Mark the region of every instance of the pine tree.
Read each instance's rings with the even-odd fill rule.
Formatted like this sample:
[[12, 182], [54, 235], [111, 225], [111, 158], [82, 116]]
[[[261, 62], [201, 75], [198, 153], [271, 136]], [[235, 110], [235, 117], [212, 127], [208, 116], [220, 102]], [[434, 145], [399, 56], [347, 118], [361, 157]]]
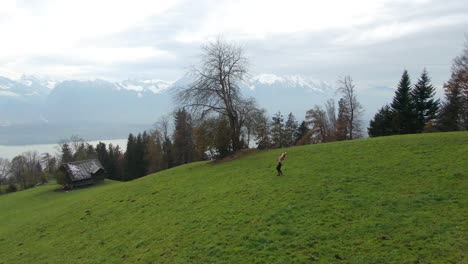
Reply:
[[134, 136], [130, 132], [127, 142], [127, 146], [126, 151], [124, 157], [124, 171], [123, 180], [126, 181], [131, 180], [137, 178], [136, 158], [135, 154], [137, 146], [136, 145], [136, 140]]
[[441, 108], [439, 121], [439, 126], [441, 130], [446, 131], [468, 130], [468, 37], [465, 43], [465, 48], [462, 54], [454, 59], [452, 66], [452, 70], [451, 77], [448, 82], [444, 84], [445, 94], [445, 101]]
[[271, 138], [273, 146], [277, 148], [281, 148], [286, 146], [284, 120], [282, 115], [281, 112], [277, 112], [272, 118], [271, 129]]
[[75, 161], [79, 161], [86, 160], [87, 158], [87, 150], [86, 146], [84, 142], [82, 142], [78, 144], [73, 155], [73, 160]]
[[[116, 156], [114, 152], [114, 148], [112, 144], [110, 143], [106, 152], [107, 153], [108, 167], [106, 168], [107, 172], [107, 176], [109, 179], [116, 180], [121, 180], [117, 177], [116, 173], [117, 175], [116, 169], [117, 171], [116, 164]], [[98, 156], [99, 156], [100, 150], [98, 150], [99, 143], [96, 147], [96, 151], [98, 152]]]
[[174, 148], [174, 161], [175, 165], [180, 165], [188, 163], [193, 161], [193, 155], [194, 151], [193, 144], [193, 129], [190, 114], [183, 109], [176, 112], [174, 122], [175, 122], [174, 141], [173, 150]]
[[167, 169], [173, 167], [173, 148], [171, 138], [170, 140], [169, 136], [165, 136], [163, 140], [162, 151], [163, 149], [163, 169]]
[[138, 178], [142, 177], [146, 175], [147, 167], [147, 163], [145, 159], [146, 145], [147, 145], [148, 137], [148, 136], [145, 130], [142, 135], [140, 132], [137, 136], [135, 153], [136, 177]]
[[439, 100], [435, 100], [434, 96], [435, 94], [435, 87], [430, 83], [430, 79], [428, 73], [426, 69], [424, 69], [421, 75], [412, 92], [412, 97], [414, 101], [416, 113], [416, 126], [415, 128], [416, 132], [422, 132], [426, 124], [431, 121], [435, 119], [439, 108]]
[[150, 137], [146, 146], [145, 158], [147, 165], [147, 169], [146, 174], [149, 174], [162, 170], [162, 155], [163, 157], [162, 150], [161, 136], [159, 132], [160, 131], [154, 131]]
[[94, 149], [93, 145], [86, 143], [86, 159], [95, 159], [97, 158], [97, 154], [95, 148]]
[[68, 144], [69, 143], [64, 143], [63, 142], [61, 151], [62, 157], [61, 162], [63, 163], [72, 162], [73, 160], [73, 155], [71, 150]]
[[297, 145], [300, 140], [306, 135], [309, 130], [309, 129], [305, 121], [302, 121], [300, 125], [296, 130], [294, 134], [294, 145]]
[[368, 133], [370, 137], [374, 137], [392, 135], [397, 133], [394, 128], [395, 127], [393, 123], [394, 117], [394, 113], [388, 105], [382, 107], [375, 115], [373, 119], [370, 121], [370, 125], [368, 129]]
[[285, 124], [284, 134], [285, 144], [287, 146], [293, 146], [295, 143], [295, 133], [298, 127], [298, 123], [296, 120], [295, 116], [291, 113], [289, 113], [288, 118]]
[[461, 114], [462, 104], [462, 94], [458, 86], [445, 86], [445, 101], [442, 105], [440, 113], [439, 126], [442, 131], [457, 131], [462, 130]]
[[123, 156], [119, 146], [117, 144], [114, 148], [112, 144], [109, 144], [108, 149], [110, 164], [110, 168], [108, 173], [109, 177], [110, 178], [115, 180], [124, 181], [126, 180], [125, 171], [125, 161], [124, 156]]
[[99, 142], [96, 146], [97, 159], [99, 160], [107, 172], [108, 175], [106, 176], [110, 177], [110, 168], [111, 166], [110, 161], [109, 154], [107, 150], [106, 144], [102, 142]]
[[411, 95], [411, 87], [410, 78], [406, 69], [403, 73], [392, 102], [391, 107], [395, 114], [396, 119], [395, 121], [396, 129], [399, 134], [407, 134], [416, 132], [415, 128], [417, 117], [416, 119], [415, 106], [414, 101]]

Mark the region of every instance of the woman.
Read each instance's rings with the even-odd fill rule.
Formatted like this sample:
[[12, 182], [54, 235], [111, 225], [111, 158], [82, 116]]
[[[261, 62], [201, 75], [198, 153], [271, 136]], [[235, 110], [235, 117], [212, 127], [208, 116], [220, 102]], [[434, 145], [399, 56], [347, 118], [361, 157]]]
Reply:
[[278, 172], [277, 176], [283, 176], [283, 174], [281, 170], [281, 168], [286, 157], [286, 152], [285, 152], [281, 154], [278, 160], [278, 164], [276, 168], [277, 172]]

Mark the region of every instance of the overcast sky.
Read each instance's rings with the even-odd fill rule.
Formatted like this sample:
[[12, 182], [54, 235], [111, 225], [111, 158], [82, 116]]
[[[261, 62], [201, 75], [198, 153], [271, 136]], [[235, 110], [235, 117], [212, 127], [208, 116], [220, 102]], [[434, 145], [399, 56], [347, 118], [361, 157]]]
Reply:
[[15, 78], [23, 74], [39, 75], [62, 79], [68, 78], [121, 80], [129, 78], [156, 78], [166, 80], [175, 80], [182, 76], [188, 67], [197, 62], [201, 45], [221, 35], [226, 39], [244, 46], [251, 63], [251, 74], [269, 73], [278, 74], [300, 74], [332, 82], [340, 75], [351, 74], [354, 80], [362, 86], [395, 86], [405, 68], [409, 71], [414, 80], [426, 66], [435, 84], [440, 85], [449, 78], [452, 58], [461, 53], [468, 28], [468, 5], [466, 0], [390, 0], [339, 1], [291, 0], [280, 1], [268, 0], [203, 1], [175, 0], [82, 0], [76, 1], [54, 0], [0, 0], [0, 75]]

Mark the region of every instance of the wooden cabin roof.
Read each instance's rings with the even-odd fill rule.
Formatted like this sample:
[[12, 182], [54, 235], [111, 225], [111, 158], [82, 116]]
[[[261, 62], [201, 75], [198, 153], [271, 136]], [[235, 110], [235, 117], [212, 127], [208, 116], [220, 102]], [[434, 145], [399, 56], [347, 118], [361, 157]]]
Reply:
[[100, 170], [104, 170], [104, 168], [98, 159], [89, 159], [91, 160], [86, 160], [74, 162], [65, 163], [62, 165], [66, 172], [69, 176], [72, 181], [77, 181], [89, 179]]

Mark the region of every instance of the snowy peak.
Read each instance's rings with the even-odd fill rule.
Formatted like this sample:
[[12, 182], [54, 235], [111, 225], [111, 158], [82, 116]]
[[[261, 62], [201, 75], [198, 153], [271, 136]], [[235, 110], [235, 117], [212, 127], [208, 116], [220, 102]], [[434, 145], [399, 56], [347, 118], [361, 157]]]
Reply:
[[271, 87], [294, 88], [301, 88], [312, 91], [323, 93], [329, 93], [334, 91], [335, 89], [331, 84], [325, 81], [319, 80], [309, 77], [301, 75], [286, 75], [264, 74], [260, 74], [255, 76], [250, 80], [249, 87], [253, 89], [260, 87]]
[[175, 82], [170, 81], [166, 81], [157, 79], [141, 80], [137, 79], [133, 79], [131, 80], [126, 80], [122, 82], [119, 82], [115, 84], [118, 90], [122, 89], [129, 90], [141, 93], [142, 92], [151, 92], [155, 94], [158, 94], [170, 88], [174, 83]]
[[47, 89], [37, 83], [30, 80], [17, 81], [2, 77], [0, 77], [0, 96], [3, 97], [10, 97], [10, 98], [14, 97], [18, 98], [23, 97], [34, 97], [38, 96], [43, 97], [47, 95]]
[[24, 73], [18, 81], [20, 83], [26, 86], [31, 87], [35, 87], [39, 89], [43, 89], [46, 88], [49, 90], [55, 88], [55, 87], [58, 82], [58, 81], [32, 75], [26, 75]]

